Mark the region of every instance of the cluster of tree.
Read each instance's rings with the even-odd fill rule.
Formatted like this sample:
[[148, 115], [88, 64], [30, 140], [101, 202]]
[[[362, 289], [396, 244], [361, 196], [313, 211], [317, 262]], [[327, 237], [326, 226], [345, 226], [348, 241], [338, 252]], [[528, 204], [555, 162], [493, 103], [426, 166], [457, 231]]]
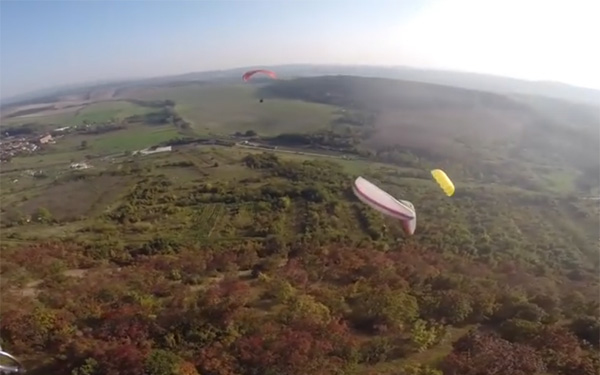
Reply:
[[163, 109], [158, 112], [152, 112], [147, 114], [141, 115], [135, 115], [127, 117], [125, 121], [129, 123], [145, 123], [151, 125], [162, 125], [169, 124], [173, 121], [172, 114], [167, 109]]
[[129, 123], [142, 123], [150, 125], [165, 125], [170, 124], [185, 130], [189, 129], [191, 125], [178, 114], [172, 106], [158, 106], [162, 109], [160, 111], [148, 113], [143, 115], [134, 115], [128, 117], [124, 120]]
[[386, 147], [379, 150], [375, 153], [375, 158], [383, 162], [402, 166], [411, 167], [417, 167], [421, 165], [421, 161], [418, 155], [421, 151], [417, 151], [414, 153], [404, 148], [396, 147]]
[[126, 128], [124, 125], [120, 124], [112, 123], [114, 124], [104, 124], [96, 125], [93, 127], [85, 128], [80, 131], [83, 134], [96, 135], [105, 134], [105, 133], [117, 131], [122, 130]]
[[363, 128], [371, 127], [375, 124], [376, 118], [376, 114], [362, 111], [353, 111], [343, 110], [339, 115], [333, 122], [333, 124], [342, 125], [349, 125], [358, 127]]
[[171, 100], [145, 100], [133, 99], [129, 99], [125, 101], [127, 101], [133, 104], [144, 107], [155, 108], [175, 107], [175, 102]]
[[[25, 356], [42, 352], [54, 361], [39, 371], [81, 374], [305, 374], [328, 374], [339, 370], [347, 373], [428, 350], [448, 340], [452, 327], [476, 323], [482, 325], [457, 341], [436, 370], [425, 366], [401, 369], [408, 374], [517, 374], [593, 375], [599, 368], [597, 302], [578, 300], [574, 293], [559, 301], [533, 286], [522, 295], [493, 283], [494, 272], [478, 280], [450, 270], [467, 263], [458, 257], [443, 263], [441, 255], [406, 246], [398, 252], [382, 252], [372, 247], [291, 245], [287, 254], [268, 252], [270, 244], [257, 242], [208, 248], [186, 248], [170, 239], [156, 238], [140, 245], [123, 248], [133, 256], [129, 262], [116, 262], [120, 269], [92, 268], [119, 252], [118, 242], [99, 253], [97, 244], [46, 243], [3, 251], [5, 275], [12, 278], [25, 273], [42, 279], [35, 304], [26, 303], [13, 293], [14, 303], [4, 307], [0, 327], [4, 347]], [[65, 269], [91, 267], [81, 279], [64, 276]], [[213, 272], [224, 272], [226, 276], [209, 285], [203, 281]]]
[[163, 146], [176, 146], [197, 143], [204, 141], [204, 139], [200, 139], [193, 137], [178, 137], [161, 143], [160, 145]]
[[359, 151], [356, 147], [360, 142], [360, 138], [351, 134], [342, 134], [331, 131], [320, 131], [322, 132], [310, 133], [285, 133], [266, 139], [270, 144], [283, 146], [296, 147], [329, 148], [328, 149], [350, 153], [359, 153]]
[[251, 129], [244, 132], [240, 132], [238, 131], [234, 133], [234, 136], [239, 137], [256, 137], [257, 135], [257, 134], [253, 129], [252, 131]]
[[40, 207], [30, 216], [25, 214], [17, 208], [13, 207], [9, 207], [7, 208], [3, 208], [1, 213], [2, 221], [1, 225], [5, 228], [9, 228], [14, 226], [26, 224], [29, 221], [33, 221], [38, 223], [47, 224], [51, 224], [55, 222], [55, 220], [49, 210], [44, 207]]
[[414, 109], [449, 108], [465, 110], [478, 106], [512, 111], [525, 109], [524, 105], [501, 95], [468, 90], [447, 86], [442, 86], [416, 82], [403, 81], [391, 79], [350, 76], [325, 76], [323, 77], [309, 77], [290, 80], [280, 80], [272, 83], [262, 89], [262, 96], [266, 97], [271, 96], [297, 99], [374, 112], [391, 109]]
[[30, 136], [39, 133], [43, 128], [42, 126], [34, 123], [29, 123], [19, 126], [14, 126], [3, 128], [1, 133], [2, 137], [9, 136]]
[[548, 373], [570, 375], [592, 375], [597, 373], [600, 368], [600, 357], [596, 350], [588, 351], [583, 350], [577, 337], [563, 327], [552, 325], [527, 330], [527, 338], [521, 341], [513, 342], [500, 338], [497, 334], [472, 332], [453, 343], [453, 352], [443, 360], [441, 366], [445, 374], [463, 374], [467, 375], [484, 374], [508, 374], [523, 375]]
[[[206, 179], [184, 186], [175, 184], [169, 177], [133, 161], [128, 168], [139, 176], [120, 204], [67, 241], [2, 248], [2, 277], [11, 282], [0, 284], [3, 295], [15, 302], [3, 308], [0, 326], [3, 347], [23, 357], [44, 355], [50, 366], [38, 369], [43, 373], [100, 374], [206, 374], [227, 375], [282, 374], [379, 373], [378, 364], [403, 358], [423, 358], [423, 352], [441, 350], [449, 340], [455, 341], [441, 362], [394, 369], [405, 375], [483, 375], [514, 374], [591, 375], [599, 370], [598, 343], [600, 338], [599, 303], [596, 291], [597, 268], [589, 261], [598, 253], [595, 244], [564, 223], [570, 219], [582, 226], [593, 225], [598, 218], [566, 199], [540, 194], [465, 187], [450, 200], [439, 194], [438, 187], [421, 175], [409, 177], [383, 169], [373, 174], [378, 180], [418, 200], [419, 227], [414, 237], [405, 239], [397, 222], [388, 220], [357, 201], [349, 188], [351, 178], [339, 164], [326, 161], [293, 161], [265, 153], [248, 155], [239, 161], [254, 174], [242, 180]], [[194, 237], [212, 232], [214, 240], [206, 243]], [[84, 276], [77, 279], [65, 271], [86, 269]], [[217, 227], [213, 212], [226, 214]], [[31, 292], [30, 281], [43, 280]], [[40, 215], [39, 220], [52, 220], [50, 215]]]
[[[418, 229], [412, 240], [443, 253], [454, 254], [494, 265], [512, 263], [521, 265], [537, 276], [557, 271], [576, 279], [585, 278], [597, 272], [598, 262], [593, 262], [597, 249], [597, 239], [581, 230], [598, 226], [598, 218], [591, 206], [581, 206], [568, 197], [556, 197], [541, 193], [532, 193], [509, 190], [464, 187], [450, 200], [445, 200], [427, 172], [393, 172], [383, 169], [372, 174], [377, 180], [395, 187], [405, 197], [415, 197], [420, 219]], [[143, 182], [135, 187], [142, 194], [153, 193], [144, 201], [130, 197], [114, 213], [114, 220], [136, 222], [173, 212], [175, 216], [164, 216], [164, 225], [181, 220], [185, 211], [190, 215], [205, 206], [224, 204], [229, 206], [226, 232], [233, 236], [251, 233], [264, 233], [264, 222], [274, 223], [292, 214], [304, 225], [295, 234], [302, 236], [310, 232], [312, 240], [323, 242], [349, 237], [376, 240], [389, 244], [394, 238], [402, 237], [397, 225], [359, 203], [354, 197], [349, 187], [351, 178], [337, 164], [323, 161], [294, 162], [282, 160], [272, 153], [248, 154], [241, 162], [261, 176], [256, 182], [252, 177], [241, 181], [213, 180], [202, 182], [184, 190], [167, 188], [159, 191]], [[236, 227], [236, 218], [240, 210], [254, 216], [251, 223]], [[276, 235], [285, 230], [270, 225], [269, 234]], [[281, 210], [282, 204], [294, 208], [288, 212]], [[580, 223], [581, 228], [572, 227], [575, 222]], [[358, 223], [361, 231], [353, 229]], [[542, 216], [554, 220], [541, 220]], [[253, 184], [259, 181], [268, 184]]]
[[192, 167], [194, 166], [194, 163], [190, 161], [184, 160], [180, 160], [182, 161], [166, 162], [158, 166], [161, 167], [167, 168], [171, 167], [179, 167], [183, 168]]

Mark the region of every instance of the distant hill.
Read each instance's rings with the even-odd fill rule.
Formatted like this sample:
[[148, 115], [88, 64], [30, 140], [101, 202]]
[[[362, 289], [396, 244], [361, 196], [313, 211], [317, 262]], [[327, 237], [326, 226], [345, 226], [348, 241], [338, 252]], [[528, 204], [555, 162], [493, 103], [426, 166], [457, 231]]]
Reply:
[[[362, 132], [363, 144], [380, 154], [410, 152], [443, 165], [477, 165], [482, 174], [487, 168], [499, 173], [512, 163], [527, 163], [548, 168], [576, 170], [589, 176], [588, 183], [598, 185], [598, 171], [600, 167], [600, 115], [594, 106], [547, 98], [498, 94], [423, 83], [351, 76], [327, 76], [278, 81], [261, 89], [261, 96], [304, 100], [344, 107], [348, 110], [341, 121]], [[354, 112], [361, 113], [363, 120], [356, 122]]]
[[[491, 75], [450, 71], [419, 69], [404, 67], [359, 66], [337, 65], [310, 65], [298, 64], [296, 65], [288, 65], [266, 66], [265, 68], [276, 71], [282, 78], [297, 77], [307, 77], [327, 75], [348, 75], [381, 78], [388, 78], [445, 85], [482, 91], [542, 96], [597, 104], [600, 103], [600, 91], [553, 82], [535, 82]], [[244, 67], [230, 70], [191, 73], [149, 80], [146, 82], [155, 82], [197, 80], [237, 79], [246, 71], [256, 67]]]
[[[368, 77], [388, 78], [430, 83], [491, 92], [541, 96], [596, 104], [600, 103], [600, 91], [557, 83], [528, 81], [489, 75], [448, 71], [419, 69], [399, 67], [295, 64], [297, 65], [281, 65], [264, 67], [276, 71], [282, 78], [309, 77], [327, 75], [350, 75]], [[115, 88], [161, 85], [180, 82], [201, 81], [209, 81], [234, 82], [240, 79], [241, 73], [256, 67], [243, 67], [234, 69], [197, 72], [152, 78], [76, 85], [54, 89], [40, 91], [11, 98], [5, 98], [2, 102], [3, 108], [17, 105], [47, 103], [61, 101], [65, 97], [79, 96], [82, 98], [87, 96], [86, 92], [108, 87]]]

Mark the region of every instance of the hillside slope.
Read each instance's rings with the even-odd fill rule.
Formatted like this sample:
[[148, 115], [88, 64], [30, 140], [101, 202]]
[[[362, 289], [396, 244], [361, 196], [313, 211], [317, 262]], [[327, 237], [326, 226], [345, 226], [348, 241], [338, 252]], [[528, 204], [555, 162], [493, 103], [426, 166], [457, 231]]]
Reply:
[[[1, 189], [14, 210], [2, 214], [2, 299], [15, 302], [3, 306], [0, 324], [4, 348], [25, 359], [33, 374], [94, 373], [148, 375], [146, 357], [186, 363], [190, 374], [277, 374], [292, 375], [341, 373], [358, 375], [433, 374], [499, 374], [487, 368], [510, 366], [527, 369], [521, 374], [592, 374], [598, 368], [597, 353], [590, 348], [597, 330], [597, 207], [554, 195], [527, 192], [510, 187], [461, 185], [455, 197], [446, 198], [425, 171], [353, 160], [319, 161], [300, 155], [259, 153], [237, 148], [185, 147], [168, 154], [124, 158], [93, 169], [36, 180], [29, 189]], [[409, 197], [419, 209], [419, 226], [414, 237], [404, 238], [399, 221], [383, 217], [354, 198], [348, 185], [356, 174], [368, 176], [397, 196]], [[472, 351], [495, 353], [474, 361], [469, 358]], [[422, 371], [410, 370], [410, 363], [419, 363]], [[4, 175], [1, 181], [11, 181], [16, 175]], [[31, 214], [32, 221], [23, 220], [23, 214]]]
[[261, 89], [261, 96], [297, 99], [340, 106], [348, 109], [347, 122], [356, 126], [352, 113], [361, 113], [364, 118], [359, 127], [364, 144], [380, 155], [392, 151], [412, 153], [439, 164], [469, 164], [470, 174], [480, 174], [490, 170], [499, 173], [510, 164], [520, 163], [520, 168], [535, 164], [538, 169], [569, 169], [571, 173], [590, 179], [581, 185], [597, 186], [600, 154], [600, 117], [594, 107], [551, 99], [503, 95], [429, 84], [385, 79], [344, 76], [325, 76], [276, 82]]

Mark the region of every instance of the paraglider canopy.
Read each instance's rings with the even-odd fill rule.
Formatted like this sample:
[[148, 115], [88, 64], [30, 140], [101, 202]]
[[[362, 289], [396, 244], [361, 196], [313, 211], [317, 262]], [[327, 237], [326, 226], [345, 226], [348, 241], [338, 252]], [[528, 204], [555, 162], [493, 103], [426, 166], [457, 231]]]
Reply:
[[411, 203], [410, 206], [396, 199], [386, 192], [377, 186], [362, 177], [358, 177], [355, 181], [353, 186], [353, 190], [356, 196], [364, 203], [381, 212], [386, 215], [404, 220], [415, 218], [414, 208]]
[[[276, 74], [272, 71], [263, 69], [258, 69], [256, 70], [252, 70], [247, 72], [242, 75], [242, 79], [246, 82], [248, 82], [255, 74], [260, 73], [264, 74], [268, 76], [273, 79], [277, 79], [277, 78]], [[258, 102], [263, 103], [264, 99], [262, 97]]]
[[399, 201], [401, 202], [408, 206], [412, 208], [414, 212], [414, 218], [409, 220], [402, 220], [402, 226], [405, 233], [409, 235], [413, 235], [416, 229], [417, 220], [416, 216], [416, 212], [412, 203], [408, 201], [402, 200]]
[[267, 75], [273, 79], [277, 79], [277, 78], [276, 74], [272, 71], [263, 69], [258, 69], [256, 70], [251, 70], [243, 74], [242, 78], [246, 83], [253, 76], [258, 73], [261, 73]]
[[452, 196], [455, 191], [455, 187], [453, 183], [450, 179], [445, 172], [440, 169], [435, 169], [431, 171], [433, 177], [444, 192], [448, 196]]
[[9, 353], [2, 350], [0, 346], [0, 374], [24, 374], [26, 371], [24, 367], [19, 360]]
[[358, 177], [353, 184], [353, 192], [362, 202], [366, 204], [385, 215], [401, 220], [403, 229], [406, 234], [413, 235], [416, 228], [416, 212], [413, 204], [408, 201], [396, 199], [386, 192], [362, 177]]

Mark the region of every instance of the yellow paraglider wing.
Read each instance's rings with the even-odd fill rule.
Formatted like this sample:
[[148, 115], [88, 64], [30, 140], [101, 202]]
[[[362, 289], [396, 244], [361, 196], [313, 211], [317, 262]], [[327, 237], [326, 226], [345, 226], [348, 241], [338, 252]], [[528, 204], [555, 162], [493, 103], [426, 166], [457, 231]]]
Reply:
[[448, 196], [452, 196], [454, 194], [455, 190], [454, 184], [446, 174], [445, 172], [439, 169], [436, 169], [431, 171], [431, 173], [433, 177], [445, 193]]

